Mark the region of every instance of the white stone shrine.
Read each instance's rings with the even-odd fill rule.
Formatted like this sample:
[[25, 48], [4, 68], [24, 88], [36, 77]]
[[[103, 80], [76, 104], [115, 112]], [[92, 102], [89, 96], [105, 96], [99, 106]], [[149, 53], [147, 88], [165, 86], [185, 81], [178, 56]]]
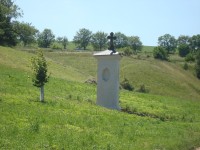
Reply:
[[97, 105], [98, 105], [111, 109], [115, 109], [120, 110], [119, 101], [119, 63], [121, 59], [121, 57], [118, 52], [117, 52], [113, 50], [106, 50], [94, 54], [94, 56], [97, 60], [98, 62], [97, 85]]

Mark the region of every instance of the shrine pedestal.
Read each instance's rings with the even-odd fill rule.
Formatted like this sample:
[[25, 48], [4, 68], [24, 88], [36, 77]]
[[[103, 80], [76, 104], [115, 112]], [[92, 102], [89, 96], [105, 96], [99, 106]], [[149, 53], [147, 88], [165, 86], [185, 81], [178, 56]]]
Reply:
[[97, 59], [98, 63], [97, 83], [97, 105], [99, 105], [107, 108], [120, 110], [119, 101], [119, 63], [121, 59], [121, 57], [118, 52], [113, 53], [113, 51], [111, 50], [104, 50], [106, 51], [99, 52], [94, 54], [94, 57]]

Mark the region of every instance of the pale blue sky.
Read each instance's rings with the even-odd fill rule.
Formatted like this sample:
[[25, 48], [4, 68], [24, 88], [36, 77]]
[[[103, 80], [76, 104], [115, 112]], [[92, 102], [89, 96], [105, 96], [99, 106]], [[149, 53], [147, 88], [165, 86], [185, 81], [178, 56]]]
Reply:
[[67, 36], [68, 40], [72, 40], [78, 30], [84, 28], [91, 30], [94, 33], [98, 31], [102, 31], [107, 33], [114, 32], [121, 32], [128, 36], [139, 36], [144, 45], [157, 45], [157, 40], [159, 36], [169, 33], [177, 38], [180, 35], [188, 35], [190, 36], [200, 34], [200, 0], [55, 0], [15, 0], [15, 3], [24, 11], [24, 17], [17, 20], [30, 23], [42, 32], [46, 28], [51, 29], [56, 36]]

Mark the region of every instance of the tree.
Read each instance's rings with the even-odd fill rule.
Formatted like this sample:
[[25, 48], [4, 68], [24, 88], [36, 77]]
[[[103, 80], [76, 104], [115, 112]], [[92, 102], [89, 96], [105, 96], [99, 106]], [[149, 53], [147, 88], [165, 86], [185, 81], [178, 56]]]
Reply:
[[180, 35], [177, 40], [177, 46], [184, 45], [189, 45], [190, 43], [190, 37], [185, 35]]
[[173, 53], [175, 52], [177, 45], [177, 43], [175, 37], [169, 34], [165, 34], [165, 35], [159, 37], [158, 40], [158, 45], [162, 47], [166, 50], [167, 50], [167, 52], [168, 54]]
[[102, 50], [102, 48], [105, 48], [108, 40], [107, 39], [107, 34], [103, 32], [98, 31], [98, 32], [92, 35], [91, 41], [92, 45], [95, 50]]
[[193, 35], [190, 39], [190, 46], [192, 50], [192, 52], [197, 53], [195, 52], [200, 51], [200, 34], [196, 35]]
[[166, 51], [163, 47], [157, 46], [159, 47], [155, 47], [153, 51], [153, 55], [155, 59], [166, 60], [168, 60], [168, 55]]
[[31, 64], [32, 62], [33, 75], [32, 82], [33, 80], [33, 85], [39, 88], [40, 88], [40, 101], [43, 102], [44, 102], [44, 86], [46, 82], [47, 84], [49, 77], [47, 74], [47, 65], [46, 60], [43, 54], [42, 50], [38, 50], [37, 52], [37, 56], [33, 58], [32, 57]]
[[188, 53], [189, 55], [190, 50], [189, 45], [185, 44], [181, 44], [180, 46], [179, 44], [178, 51], [180, 56], [183, 57], [185, 57]]
[[15, 46], [17, 43], [17, 36], [14, 30], [12, 20], [17, 18], [23, 15], [22, 14], [20, 11], [20, 9], [17, 5], [16, 6], [12, 0], [0, 0], [0, 45], [11, 46]]
[[55, 37], [53, 33], [50, 29], [44, 29], [44, 31], [38, 35], [38, 43], [39, 47], [47, 48], [50, 47], [51, 43], [53, 42]]
[[66, 49], [67, 44], [68, 46], [68, 41], [67, 37], [63, 36], [65, 37], [59, 37], [57, 38], [57, 42], [63, 45], [64, 49]]
[[196, 57], [196, 62], [195, 69], [197, 78], [200, 79], [200, 51], [198, 51]]
[[76, 33], [76, 37], [75, 35], [73, 40], [74, 42], [77, 46], [79, 47], [77, 48], [84, 48], [82, 49], [86, 50], [86, 48], [88, 45], [92, 36], [92, 32], [87, 29], [83, 28], [79, 30], [80, 31]]
[[68, 45], [68, 41], [67, 37], [63, 37], [62, 44], [64, 48], [65, 50], [67, 45]]
[[115, 32], [116, 40], [114, 40], [114, 44], [116, 48], [123, 48], [128, 46], [128, 37], [124, 34], [120, 32], [117, 32], [116, 34]]
[[18, 38], [22, 43], [23, 41], [23, 45], [26, 46], [29, 44], [31, 44], [35, 42], [36, 40], [36, 35], [38, 31], [36, 28], [29, 23], [25, 23], [23, 22], [21, 23], [17, 21], [15, 21], [14, 23], [13, 21], [14, 28], [17, 34]]
[[142, 42], [141, 42], [139, 37], [137, 36], [130, 36], [132, 37], [128, 37], [128, 43], [132, 50], [136, 53], [137, 53], [137, 52], [142, 50]]

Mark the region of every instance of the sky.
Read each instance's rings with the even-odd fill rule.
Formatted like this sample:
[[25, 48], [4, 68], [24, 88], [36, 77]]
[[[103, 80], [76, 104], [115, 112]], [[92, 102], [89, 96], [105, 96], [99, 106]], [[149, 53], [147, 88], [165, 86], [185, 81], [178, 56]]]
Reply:
[[170, 34], [177, 38], [181, 35], [185, 35], [192, 36], [200, 33], [200, 0], [14, 0], [15, 4], [19, 6], [24, 13], [23, 17], [17, 19], [20, 21], [30, 23], [41, 32], [45, 29], [51, 29], [56, 37], [61, 36], [61, 37], [66, 36], [70, 42], [80, 29], [85, 28], [95, 33], [101, 31], [109, 34], [111, 32], [120, 32], [128, 36], [139, 36], [143, 44], [143, 45], [156, 46], [158, 41], [158, 37], [166, 34]]

